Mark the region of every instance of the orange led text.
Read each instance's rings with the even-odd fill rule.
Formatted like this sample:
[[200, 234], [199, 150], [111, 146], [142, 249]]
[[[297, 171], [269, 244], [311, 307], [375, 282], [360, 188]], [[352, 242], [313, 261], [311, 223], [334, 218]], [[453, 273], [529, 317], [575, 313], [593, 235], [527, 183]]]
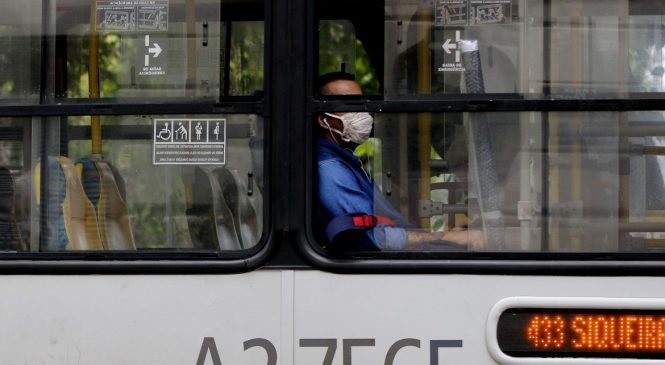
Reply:
[[527, 341], [535, 349], [549, 350], [566, 349], [578, 351], [619, 352], [644, 352], [665, 351], [665, 316], [635, 315], [593, 314], [555, 315], [538, 314], [531, 317], [527, 324], [525, 333]]

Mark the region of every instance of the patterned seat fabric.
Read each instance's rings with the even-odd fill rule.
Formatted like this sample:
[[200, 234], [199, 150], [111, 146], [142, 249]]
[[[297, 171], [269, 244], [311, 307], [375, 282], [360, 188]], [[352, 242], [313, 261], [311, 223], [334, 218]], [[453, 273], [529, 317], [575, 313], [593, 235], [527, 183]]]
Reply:
[[62, 251], [66, 249], [69, 242], [67, 233], [63, 208], [67, 192], [65, 175], [60, 164], [57, 159], [53, 157], [49, 157], [47, 167], [48, 184], [46, 185], [48, 198], [47, 211], [47, 239], [45, 243], [46, 247], [41, 247], [47, 251]]
[[0, 166], [0, 250], [6, 251], [11, 250], [17, 250], [19, 241], [18, 232], [15, 222], [14, 213], [14, 183], [10, 171], [6, 168]]

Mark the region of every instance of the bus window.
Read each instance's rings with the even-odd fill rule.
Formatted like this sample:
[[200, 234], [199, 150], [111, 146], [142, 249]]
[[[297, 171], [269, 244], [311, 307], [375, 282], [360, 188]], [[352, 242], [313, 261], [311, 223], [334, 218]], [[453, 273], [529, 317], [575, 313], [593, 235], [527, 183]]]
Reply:
[[[379, 247], [383, 250], [455, 251], [466, 250], [501, 252], [649, 252], [665, 250], [662, 241], [665, 236], [665, 165], [664, 114], [660, 112], [536, 112], [510, 113], [374, 114], [374, 138], [356, 149], [357, 156], [370, 149], [364, 170], [359, 168], [356, 178], [362, 181], [362, 173], [368, 174], [376, 190], [369, 196], [372, 212], [363, 212], [390, 219], [384, 226], [390, 230], [403, 229], [407, 235], [396, 234], [400, 245]], [[317, 184], [325, 190], [319, 193], [334, 199], [333, 183], [324, 181]], [[375, 242], [382, 245], [386, 235], [379, 225], [371, 230]], [[488, 123], [485, 137], [473, 129], [475, 123]], [[419, 244], [409, 241], [409, 231], [426, 238]], [[325, 144], [319, 140], [319, 153], [332, 151], [330, 140]], [[362, 198], [338, 192], [351, 205]], [[477, 244], [472, 237], [454, 237], [482, 233], [482, 244]], [[422, 125], [430, 122], [430, 134], [422, 135]], [[317, 161], [320, 172], [331, 159], [326, 154], [327, 162]], [[483, 155], [477, 151], [490, 148], [491, 154]], [[461, 243], [464, 247], [451, 246], [446, 241]], [[330, 179], [328, 173], [322, 173], [319, 178]], [[331, 134], [322, 128], [318, 135]], [[355, 185], [350, 182], [346, 186], [351, 191]]]
[[461, 58], [462, 49], [458, 45], [459, 40], [473, 40], [478, 42], [486, 93], [526, 94], [534, 96], [554, 94], [563, 97], [588, 98], [615, 98], [630, 92], [662, 92], [663, 68], [661, 64], [663, 47], [662, 20], [665, 9], [657, 2], [631, 0], [577, 1], [564, 4], [546, 1], [532, 1], [514, 0], [493, 2], [441, 0], [430, 3], [405, 0], [387, 0], [386, 5], [385, 22], [385, 94], [392, 97], [429, 94], [444, 95], [461, 93], [460, 84], [464, 67]]
[[[405, 0], [387, 0], [385, 18], [385, 93], [387, 97], [420, 94], [459, 94], [461, 77], [461, 51], [457, 43], [463, 39], [474, 39], [479, 41], [483, 57], [489, 57], [489, 60], [483, 59], [483, 69], [487, 93], [515, 93], [524, 92], [518, 82], [523, 61], [519, 46], [520, 35], [524, 26], [519, 19], [519, 12], [524, 9], [518, 5], [527, 2], [521, 1], [498, 1], [490, 5], [478, 5], [482, 2], [452, 1], [437, 1], [430, 3]], [[494, 14], [485, 18], [479, 16], [473, 17], [474, 12]], [[538, 6], [529, 1], [529, 10]]]
[[[375, 31], [381, 27], [382, 19], [376, 16], [381, 10], [379, 2], [372, 1], [359, 3], [355, 2], [335, 2], [317, 2], [318, 38], [318, 75], [339, 71], [343, 71], [356, 75], [364, 94], [371, 95], [380, 95], [382, 91], [381, 82], [383, 61], [378, 55], [383, 52], [383, 45], [379, 33]], [[358, 6], [367, 7], [375, 12], [349, 12], [348, 9], [357, 9]]]
[[[5, 71], [0, 78], [0, 123], [0, 252], [127, 251], [192, 252], [206, 257], [217, 256], [218, 252], [254, 252], [264, 232], [263, 172], [264, 140], [264, 3], [260, 1], [165, 0], [145, 1], [68, 0], [30, 1], [0, 4], [0, 65]], [[7, 108], [34, 108], [36, 116], [18, 117]], [[212, 107], [222, 99], [226, 105]], [[103, 115], [96, 109], [103, 102]]]
[[[513, 108], [493, 111], [493, 105], [478, 112], [474, 102], [491, 101], [495, 94], [518, 94], [527, 98], [623, 100], [644, 95], [660, 99], [663, 88], [665, 37], [662, 26], [665, 8], [652, 2], [617, 0], [560, 3], [512, 0], [490, 2], [443, 0], [427, 3], [405, 0], [387, 0], [384, 7], [384, 28], [366, 34], [356, 24], [372, 24], [371, 13], [364, 23], [347, 14], [359, 39], [384, 39], [384, 48], [377, 57], [375, 48], [368, 48], [368, 60], [383, 59], [383, 102], [373, 115], [364, 113], [373, 105], [356, 99], [357, 110], [349, 110], [351, 103], [319, 103], [313, 118], [316, 145], [314, 233], [330, 251], [402, 251], [569, 252], [663, 252], [665, 197], [665, 119], [662, 111], [619, 111], [585, 110], [583, 105], [566, 112], [551, 110], [534, 111], [518, 101]], [[336, 80], [363, 80], [358, 71], [336, 74]], [[460, 112], [445, 112], [453, 100]], [[361, 86], [350, 94], [366, 93]], [[328, 86], [323, 94], [335, 95]], [[513, 100], [515, 95], [501, 96]]]
[[[137, 1], [119, 5], [104, 1], [91, 2], [96, 7], [90, 12], [90, 1], [81, 0], [57, 7], [56, 32], [56, 66], [63, 75], [57, 86], [57, 97], [74, 98], [112, 98], [167, 97], [213, 99], [226, 96], [241, 96], [254, 95], [263, 90], [263, 3], [258, 1], [240, 3], [220, 1], [158, 1], [151, 5], [141, 5]], [[232, 18], [241, 14], [243, 18]]]
[[[35, 13], [34, 9], [40, 8], [39, 1], [26, 1], [6, 3], [0, 6], [0, 66], [3, 71], [0, 77], [0, 103], [25, 102], [39, 102], [39, 93], [41, 50], [40, 34], [41, 30], [41, 12]], [[16, 62], [19, 58], [22, 62]]]
[[[3, 134], [0, 175], [2, 190], [0, 208], [3, 250], [29, 250], [35, 252], [75, 250], [143, 250], [150, 249], [235, 251], [253, 248], [259, 241], [263, 232], [262, 170], [262, 149], [253, 148], [255, 139], [262, 139], [261, 116], [244, 114], [225, 115], [139, 116], [102, 117], [104, 138], [101, 153], [93, 153], [93, 142], [90, 138], [91, 117], [63, 117], [51, 119], [48, 125], [15, 120], [2, 123]], [[31, 143], [33, 135], [51, 141], [45, 146]]]
[[231, 40], [230, 57], [228, 65], [223, 66], [229, 68], [229, 77], [224, 79], [223, 85], [228, 84], [228, 90], [225, 89], [224, 96], [233, 96], [254, 95], [261, 92], [263, 88], [263, 69], [264, 27], [263, 22], [255, 21], [235, 21], [230, 23]]
[[357, 41], [352, 23], [347, 20], [321, 20], [319, 23], [319, 75], [337, 71], [343, 66], [345, 71], [356, 74], [356, 43]]
[[[381, 199], [389, 199], [409, 220], [412, 227], [429, 232], [466, 229], [483, 232], [485, 244], [475, 249], [488, 251], [573, 252], [609, 252], [661, 250], [665, 189], [663, 150], [662, 129], [665, 119], [661, 112], [627, 113], [600, 112], [526, 113], [459, 113], [431, 114], [432, 132], [427, 156], [422, 153], [423, 136], [419, 134], [417, 124], [422, 122], [423, 116], [406, 114], [376, 116], [375, 135], [381, 142], [380, 156], [375, 158], [374, 178], [382, 189]], [[487, 140], [473, 130], [473, 123], [489, 123]], [[478, 159], [479, 150], [489, 147], [492, 152], [487, 160]], [[404, 134], [393, 132], [394, 124], [405, 124]], [[397, 145], [401, 148], [382, 147]]]

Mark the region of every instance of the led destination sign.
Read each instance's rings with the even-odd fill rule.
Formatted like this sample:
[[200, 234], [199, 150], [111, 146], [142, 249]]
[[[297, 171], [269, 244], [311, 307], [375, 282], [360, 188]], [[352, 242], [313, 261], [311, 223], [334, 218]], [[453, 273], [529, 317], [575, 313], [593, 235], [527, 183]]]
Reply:
[[499, 346], [505, 354], [516, 357], [577, 357], [665, 359], [665, 311], [594, 310], [554, 309], [509, 309], [500, 316], [497, 329], [497, 338]]

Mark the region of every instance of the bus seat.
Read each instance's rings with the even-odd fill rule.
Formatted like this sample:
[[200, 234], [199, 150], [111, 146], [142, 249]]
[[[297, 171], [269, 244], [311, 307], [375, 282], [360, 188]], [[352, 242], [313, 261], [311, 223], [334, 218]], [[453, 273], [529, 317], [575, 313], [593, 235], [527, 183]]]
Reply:
[[238, 250], [242, 248], [232, 214], [224, 199], [221, 187], [211, 171], [197, 166], [195, 167], [191, 190], [191, 201], [188, 205], [187, 216], [191, 239], [194, 247], [200, 249]]
[[[76, 250], [99, 250], [103, 249], [93, 205], [86, 195], [74, 165], [68, 158], [60, 156], [58, 157], [49, 157], [47, 166], [49, 170], [48, 195], [48, 241], [43, 249], [47, 251]], [[34, 174], [37, 203], [40, 204], [41, 188], [41, 164], [37, 164]]]
[[244, 248], [249, 248], [258, 243], [262, 233], [262, 221], [257, 213], [257, 210], [249, 199], [245, 182], [241, 179], [236, 171], [223, 167], [215, 169], [215, 174], [218, 179], [226, 202], [230, 208], [235, 221], [236, 230], [240, 233], [241, 243]]
[[135, 250], [136, 248], [130, 225], [125, 196], [124, 181], [118, 171], [106, 161], [84, 158], [77, 161], [77, 166], [85, 192], [95, 208], [102, 244], [106, 250]]
[[106, 161], [95, 161], [96, 165], [102, 177], [102, 192], [100, 206], [104, 207], [103, 212], [99, 217], [100, 230], [103, 234], [101, 239], [105, 239], [107, 249], [112, 250], [136, 250], [136, 247], [129, 220], [129, 216], [126, 203], [126, 193], [124, 181], [118, 170]]
[[186, 213], [189, 233], [193, 248], [204, 250], [214, 250], [218, 248], [217, 239], [213, 238], [214, 230], [212, 223], [212, 193], [207, 188], [201, 180], [205, 180], [204, 173], [199, 171], [197, 167], [194, 171], [194, 176], [191, 177], [183, 171], [183, 182], [185, 189], [185, 195], [187, 204]]
[[96, 207], [98, 207], [101, 193], [101, 182], [100, 177], [93, 160], [85, 158], [86, 159], [79, 159], [76, 163], [76, 168], [86, 195], [91, 202]]
[[29, 251], [29, 237], [31, 237], [31, 220], [30, 216], [32, 208], [32, 196], [31, 192], [32, 188], [32, 172], [28, 170], [29, 171], [22, 171], [12, 175], [14, 186], [14, 201], [13, 205], [14, 219], [18, 232], [19, 244], [18, 251]]
[[0, 250], [5, 251], [14, 251], [18, 250], [21, 242], [15, 218], [14, 199], [14, 182], [9, 169], [0, 166]]

